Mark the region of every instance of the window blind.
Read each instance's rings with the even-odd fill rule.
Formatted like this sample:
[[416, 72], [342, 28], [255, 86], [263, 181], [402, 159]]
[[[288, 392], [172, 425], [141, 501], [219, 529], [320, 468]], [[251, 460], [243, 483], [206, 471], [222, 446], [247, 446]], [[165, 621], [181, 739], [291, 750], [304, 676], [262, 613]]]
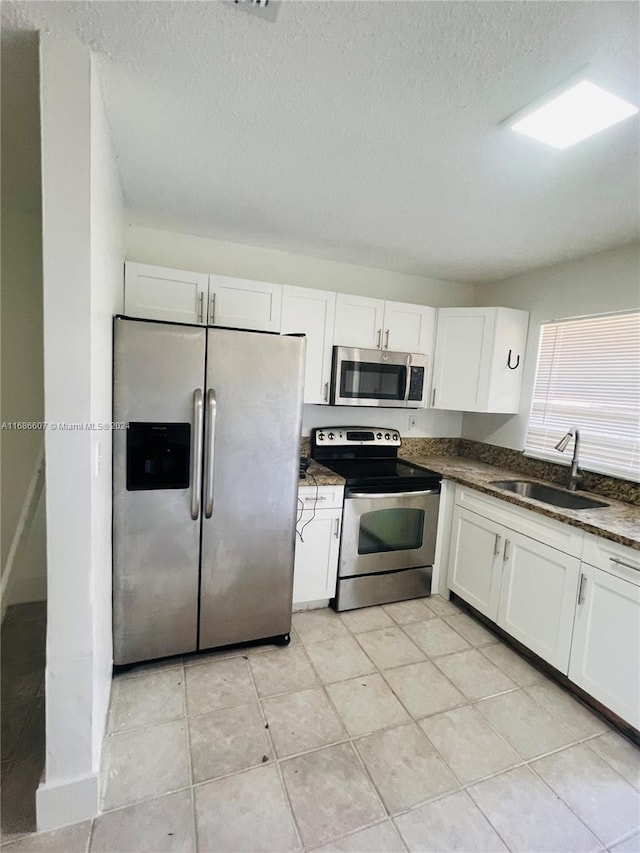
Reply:
[[534, 392], [525, 449], [525, 454], [561, 463], [570, 461], [573, 448], [572, 441], [563, 454], [553, 448], [573, 425], [580, 430], [580, 466], [588, 470], [640, 481], [640, 312], [628, 312], [552, 322], [542, 325]]

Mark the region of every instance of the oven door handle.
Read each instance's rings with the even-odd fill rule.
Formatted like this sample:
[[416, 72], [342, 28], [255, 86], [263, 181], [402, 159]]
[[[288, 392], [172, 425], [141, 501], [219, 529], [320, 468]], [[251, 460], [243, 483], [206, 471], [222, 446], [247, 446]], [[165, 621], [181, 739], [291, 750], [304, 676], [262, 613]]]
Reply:
[[433, 489], [431, 490], [409, 491], [402, 492], [380, 493], [352, 493], [348, 495], [346, 499], [354, 498], [377, 499], [403, 498], [416, 497], [440, 494], [440, 489]]

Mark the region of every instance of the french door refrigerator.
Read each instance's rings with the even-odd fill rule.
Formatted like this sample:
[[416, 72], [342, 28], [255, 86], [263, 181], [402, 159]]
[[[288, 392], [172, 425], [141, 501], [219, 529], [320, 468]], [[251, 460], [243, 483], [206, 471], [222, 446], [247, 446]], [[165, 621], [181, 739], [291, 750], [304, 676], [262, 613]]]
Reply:
[[206, 328], [116, 317], [114, 324], [114, 421], [128, 423], [128, 428], [114, 431], [113, 543], [114, 559], [113, 590], [114, 664], [119, 665], [274, 636], [287, 643], [290, 629], [305, 348], [305, 338], [222, 328]]

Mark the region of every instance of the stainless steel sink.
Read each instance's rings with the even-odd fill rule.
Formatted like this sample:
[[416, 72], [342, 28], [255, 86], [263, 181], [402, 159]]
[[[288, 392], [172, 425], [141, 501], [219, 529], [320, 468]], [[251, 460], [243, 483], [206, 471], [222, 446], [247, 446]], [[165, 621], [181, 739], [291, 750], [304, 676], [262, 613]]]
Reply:
[[559, 507], [577, 510], [605, 507], [610, 504], [558, 488], [534, 482], [522, 480], [501, 480], [490, 482], [490, 485], [513, 492], [519, 495], [530, 498]]

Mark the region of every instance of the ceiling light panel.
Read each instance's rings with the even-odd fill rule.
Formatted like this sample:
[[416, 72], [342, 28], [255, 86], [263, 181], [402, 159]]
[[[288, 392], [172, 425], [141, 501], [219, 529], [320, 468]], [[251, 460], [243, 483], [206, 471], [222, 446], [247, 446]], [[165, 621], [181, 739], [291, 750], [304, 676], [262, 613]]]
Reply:
[[509, 119], [509, 124], [512, 130], [543, 142], [558, 149], [564, 149], [580, 141], [637, 113], [638, 109], [635, 105], [591, 81], [584, 78], [566, 87], [558, 94], [550, 93], [545, 98], [543, 103], [539, 102], [521, 111]]

